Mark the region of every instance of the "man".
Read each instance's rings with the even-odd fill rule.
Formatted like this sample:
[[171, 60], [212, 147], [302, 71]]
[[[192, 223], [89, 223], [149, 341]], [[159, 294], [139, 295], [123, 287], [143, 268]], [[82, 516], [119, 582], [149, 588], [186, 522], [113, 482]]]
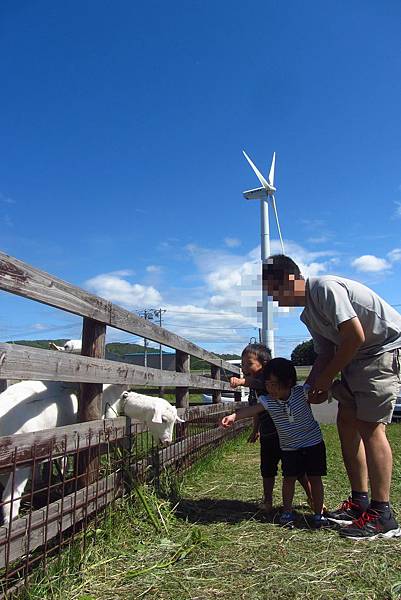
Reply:
[[[341, 535], [351, 539], [368, 539], [400, 537], [401, 531], [393, 515], [389, 501], [392, 467], [392, 452], [387, 439], [385, 425], [390, 423], [395, 402], [400, 386], [399, 350], [401, 346], [401, 315], [370, 289], [355, 281], [334, 276], [314, 277], [304, 280], [296, 263], [290, 258], [283, 255], [274, 255], [263, 266], [263, 284], [273, 298], [282, 306], [305, 306], [300, 318], [311, 332], [317, 357], [307, 381], [310, 386], [309, 401], [313, 403], [325, 402], [329, 389], [339, 402], [337, 423], [344, 461], [351, 487], [351, 495], [338, 510], [327, 514], [328, 518], [342, 526]], [[342, 381], [332, 381], [340, 371]], [[371, 502], [368, 498], [368, 480], [371, 488]]]

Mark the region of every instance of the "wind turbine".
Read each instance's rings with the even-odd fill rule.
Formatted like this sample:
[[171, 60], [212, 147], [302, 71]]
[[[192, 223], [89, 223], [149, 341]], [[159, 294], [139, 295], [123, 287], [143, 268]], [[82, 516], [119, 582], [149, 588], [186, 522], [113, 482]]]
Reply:
[[[254, 164], [247, 154], [243, 151], [245, 157], [263, 186], [243, 192], [244, 197], [251, 200], [256, 199], [260, 200], [261, 212], [261, 257], [262, 263], [266, 263], [271, 253], [270, 242], [269, 215], [268, 211], [270, 198], [273, 207], [283, 255], [284, 253], [284, 247], [274, 194], [278, 190], [274, 187], [275, 153], [274, 151], [267, 181]], [[273, 317], [273, 305], [269, 298], [267, 290], [264, 290], [262, 285], [262, 320], [261, 341], [269, 347], [274, 358], [274, 340]]]

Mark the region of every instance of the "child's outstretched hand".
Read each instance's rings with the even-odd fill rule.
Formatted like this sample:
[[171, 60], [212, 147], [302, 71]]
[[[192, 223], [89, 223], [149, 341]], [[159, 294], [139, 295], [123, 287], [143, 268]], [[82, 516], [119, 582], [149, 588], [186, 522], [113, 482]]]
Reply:
[[243, 378], [231, 377], [230, 380], [230, 385], [233, 389], [234, 388], [245, 385], [245, 379]]
[[236, 419], [236, 413], [233, 413], [229, 415], [224, 417], [223, 418], [221, 421], [221, 425], [225, 428], [227, 428], [232, 427]]

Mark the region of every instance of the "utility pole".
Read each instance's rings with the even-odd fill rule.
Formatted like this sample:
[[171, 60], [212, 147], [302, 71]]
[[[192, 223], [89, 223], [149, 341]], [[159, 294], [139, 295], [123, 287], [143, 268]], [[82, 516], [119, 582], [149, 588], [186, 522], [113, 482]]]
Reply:
[[[159, 326], [162, 327], [162, 316], [166, 311], [166, 309], [158, 308], [160, 309], [145, 309], [142, 311], [138, 311], [138, 314], [147, 320], [152, 320], [157, 317], [159, 321]], [[147, 338], [144, 338], [144, 366], [147, 367], [147, 360], [148, 342]], [[160, 343], [159, 349], [160, 357], [160, 369], [162, 369], [163, 358], [162, 357], [162, 344]]]
[[[163, 315], [166, 311], [166, 309], [158, 308], [160, 309], [155, 309], [154, 312], [155, 317], [159, 317], [159, 326], [162, 327], [162, 313]], [[160, 349], [160, 370], [164, 369], [163, 368], [163, 358], [162, 345], [161, 342], [159, 347]]]

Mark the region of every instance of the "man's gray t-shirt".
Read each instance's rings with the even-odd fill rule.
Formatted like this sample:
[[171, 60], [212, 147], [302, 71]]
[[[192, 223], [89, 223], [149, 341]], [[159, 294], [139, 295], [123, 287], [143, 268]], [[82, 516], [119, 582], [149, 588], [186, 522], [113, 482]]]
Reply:
[[309, 330], [313, 338], [315, 351], [319, 354], [331, 349], [333, 345], [338, 346], [340, 342], [339, 325], [355, 317], [359, 318], [366, 338], [353, 360], [381, 354], [401, 347], [401, 315], [374, 292], [369, 288], [358, 282], [340, 277], [330, 276], [312, 277], [306, 281], [306, 291], [305, 308], [300, 317]]

